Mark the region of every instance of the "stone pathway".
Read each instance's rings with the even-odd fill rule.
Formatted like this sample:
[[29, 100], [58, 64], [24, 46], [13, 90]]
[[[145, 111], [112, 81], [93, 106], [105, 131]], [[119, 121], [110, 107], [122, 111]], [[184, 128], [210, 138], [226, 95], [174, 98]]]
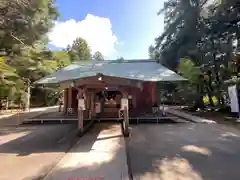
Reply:
[[0, 180], [39, 180], [43, 178], [59, 161], [66, 153], [76, 142], [79, 139], [76, 135], [77, 126], [73, 124], [60, 124], [56, 125], [22, 125], [18, 127], [0, 127]]
[[51, 106], [51, 107], [33, 108], [29, 110], [31, 111], [21, 112], [14, 112], [13, 114], [1, 115], [0, 116], [0, 126], [5, 126], [3, 125], [11, 126], [15, 126], [19, 125], [25, 120], [33, 117], [38, 116], [42, 114], [52, 112], [56, 112], [58, 110], [58, 106]]
[[180, 117], [184, 119], [186, 119], [193, 122], [198, 123], [202, 123], [215, 124], [216, 122], [211, 120], [192, 115], [176, 109], [173, 107], [172, 107], [168, 106], [170, 107], [165, 107], [165, 111], [170, 114], [173, 115]]
[[96, 124], [94, 128], [83, 137], [77, 143], [56, 166], [48, 175], [44, 180], [53, 180], [81, 179], [107, 180], [128, 180], [128, 171], [126, 157], [126, 153], [124, 137], [122, 135], [121, 128], [120, 124], [103, 123], [101, 124]]

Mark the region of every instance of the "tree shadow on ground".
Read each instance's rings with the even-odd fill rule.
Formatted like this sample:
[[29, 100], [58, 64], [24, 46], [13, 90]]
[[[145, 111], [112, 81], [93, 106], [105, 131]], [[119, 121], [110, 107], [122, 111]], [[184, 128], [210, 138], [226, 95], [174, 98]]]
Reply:
[[[177, 180], [186, 179], [193, 180], [214, 179], [223, 180], [228, 179], [235, 180], [239, 180], [239, 172], [238, 168], [240, 165], [240, 139], [238, 136], [240, 133], [228, 127], [219, 125], [199, 124], [180, 124], [172, 126], [164, 125], [154, 125], [136, 126], [132, 128], [131, 136], [127, 142], [127, 146], [129, 153], [132, 174], [135, 179], [143, 179]], [[226, 140], [222, 140], [218, 138], [224, 136], [229, 138]]]
[[[120, 125], [116, 126], [112, 124], [106, 126], [106, 124], [98, 124], [96, 129], [101, 129], [101, 132], [95, 140], [88, 134], [81, 138], [75, 146], [71, 150], [56, 166], [46, 178], [45, 180], [56, 180], [85, 179], [108, 180], [121, 180], [128, 179], [128, 175], [125, 152], [125, 143], [121, 131], [119, 132]], [[32, 179], [37, 179], [31, 176]]]
[[[0, 147], [0, 153], [16, 154], [19, 156], [25, 156], [29, 155], [33, 153], [59, 152], [65, 152], [69, 150], [76, 142], [79, 138], [77, 135], [78, 130], [77, 127], [77, 123], [72, 124], [67, 124], [59, 125], [61, 124], [49, 125], [24, 125], [17, 128], [0, 128], [0, 137], [2, 140]], [[110, 124], [106, 124], [102, 126], [98, 125], [94, 127], [88, 132], [86, 137], [82, 143], [86, 143], [89, 144], [89, 147], [86, 147], [86, 152], [90, 150], [92, 145], [96, 140], [100, 132], [103, 128], [107, 130], [110, 126]]]
[[[104, 136], [98, 137], [100, 132], [103, 130], [108, 130], [114, 124], [102, 124], [97, 124], [88, 132], [84, 136], [80, 138], [77, 135], [77, 124], [57, 125], [39, 125], [35, 126], [29, 125], [20, 126], [18, 130], [12, 128], [12, 132], [8, 133], [3, 133], [0, 137], [1, 142], [0, 149], [0, 160], [7, 160], [12, 162], [5, 165], [0, 166], [3, 171], [4, 167], [9, 172], [5, 172], [0, 175], [0, 179], [3, 177], [8, 177], [11, 179], [15, 179], [9, 177], [13, 177], [20, 176], [16, 179], [32, 180], [42, 179], [56, 164], [76, 143], [77, 142], [85, 146], [81, 148], [81, 150], [73, 148], [72, 153], [87, 153], [92, 150], [93, 146], [96, 141], [101, 142], [107, 140], [111, 140], [119, 137], [118, 135], [112, 136]], [[16, 173], [12, 174], [8, 167], [12, 166], [11, 167], [16, 169]], [[19, 163], [23, 164], [19, 168]], [[6, 139], [5, 142], [1, 140]], [[115, 130], [109, 130], [110, 132]]]
[[[0, 125], [1, 127], [12, 126], [17, 126], [22, 123], [22, 121], [34, 117], [32, 118], [39, 116], [45, 116], [49, 114], [56, 114], [57, 108], [56, 106], [52, 107], [48, 107], [41, 109], [34, 109], [31, 111], [21, 111], [21, 110], [12, 115], [5, 117], [4, 117], [0, 119]], [[39, 114], [41, 115], [36, 115]]]

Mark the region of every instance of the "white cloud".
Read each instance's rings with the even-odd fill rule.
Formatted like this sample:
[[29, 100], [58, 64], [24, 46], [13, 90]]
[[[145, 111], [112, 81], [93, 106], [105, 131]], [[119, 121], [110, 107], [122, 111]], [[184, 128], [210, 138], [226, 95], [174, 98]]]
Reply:
[[118, 41], [116, 36], [112, 31], [112, 26], [110, 20], [107, 18], [100, 17], [92, 15], [93, 14], [88, 14], [85, 19], [81, 21], [77, 21], [73, 19], [63, 22], [57, 22], [52, 30], [49, 34], [50, 44], [60, 48], [65, 48], [74, 41], [77, 37], [81, 37], [87, 41], [92, 51], [92, 53], [99, 51], [105, 56], [110, 56], [116, 53], [115, 45], [118, 45]]

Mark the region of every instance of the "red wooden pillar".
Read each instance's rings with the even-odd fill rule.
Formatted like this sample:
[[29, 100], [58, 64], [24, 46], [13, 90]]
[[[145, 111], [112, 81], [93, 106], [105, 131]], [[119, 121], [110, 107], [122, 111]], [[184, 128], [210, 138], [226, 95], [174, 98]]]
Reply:
[[152, 105], [156, 104], [157, 102], [157, 95], [156, 82], [152, 82], [151, 85], [151, 93], [152, 99], [151, 97], [152, 101]]
[[78, 106], [78, 102], [77, 98], [78, 92], [76, 89], [72, 89], [72, 104], [73, 112], [77, 112]]
[[64, 114], [67, 114], [68, 102], [68, 89], [65, 89], [64, 92]]
[[141, 112], [142, 109], [144, 109], [145, 99], [144, 90], [144, 86], [142, 90], [140, 89], [136, 89], [135, 96], [136, 94], [136, 105], [137, 113]]
[[143, 102], [144, 100], [143, 104], [144, 102], [144, 108], [148, 111], [150, 108], [152, 99], [151, 94], [151, 84], [149, 82], [145, 82], [144, 85], [143, 95], [144, 97]]
[[72, 113], [71, 107], [72, 109], [72, 88], [68, 88], [68, 113], [72, 114], [70, 113]]

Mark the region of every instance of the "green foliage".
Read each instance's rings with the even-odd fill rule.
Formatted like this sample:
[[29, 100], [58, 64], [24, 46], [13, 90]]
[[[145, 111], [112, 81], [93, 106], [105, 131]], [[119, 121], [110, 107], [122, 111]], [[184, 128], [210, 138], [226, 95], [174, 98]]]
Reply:
[[53, 52], [53, 54], [54, 58], [57, 63], [57, 67], [60, 68], [66, 67], [67, 66], [71, 64], [71, 60], [69, 55], [68, 52], [64, 51], [57, 51]]
[[202, 74], [201, 70], [197, 67], [196, 67], [194, 63], [189, 59], [182, 58], [180, 61], [180, 63], [178, 69], [179, 73], [184, 77], [188, 79], [191, 83], [196, 84], [200, 83], [199, 82], [199, 78], [201, 74], [202, 76]]
[[72, 62], [75, 61], [90, 61], [92, 58], [91, 52], [89, 47], [87, 41], [81, 38], [77, 38], [73, 43], [72, 45], [67, 48], [67, 50], [69, 54], [70, 58]]
[[15, 71], [15, 69], [7, 64], [6, 61], [5, 57], [0, 57], [0, 72], [1, 80], [5, 79], [6, 77], [15, 76], [16, 76]]
[[224, 83], [225, 85], [240, 84], [240, 58], [239, 54], [235, 54], [233, 57], [233, 59], [230, 63], [229, 61], [228, 71], [230, 78], [226, 80], [225, 81]]
[[48, 31], [52, 26], [54, 21], [59, 15], [56, 8], [55, 9], [54, 0], [40, 0], [36, 1], [28, 0], [1, 0], [0, 5], [0, 20], [1, 18], [0, 25], [1, 29], [0, 30], [0, 51], [2, 54], [11, 55], [20, 52], [23, 46], [32, 46], [34, 42], [38, 40], [43, 39]]
[[[240, 12], [239, 2], [236, 0], [232, 0], [212, 1], [209, 5], [207, 0], [167, 0], [164, 7], [158, 14], [164, 13], [165, 17], [165, 29], [162, 35], [156, 38], [155, 44], [149, 47], [149, 53], [150, 57], [156, 57], [160, 63], [172, 69], [176, 70], [178, 66], [182, 75], [186, 77], [193, 83], [197, 85], [196, 88], [199, 94], [207, 93], [209, 97], [216, 95], [220, 103], [224, 104], [222, 97], [224, 93], [224, 82], [236, 82], [239, 77], [239, 67], [238, 67], [234, 57], [236, 57], [240, 49], [240, 18], [239, 20]], [[191, 61], [184, 61], [180, 60], [180, 65], [178, 60], [186, 57]], [[214, 101], [209, 103], [214, 106]], [[196, 77], [200, 74], [200, 78]]]
[[15, 79], [19, 77], [18, 76], [16, 73], [16, 70], [12, 67], [7, 64], [6, 61], [5, 57], [0, 57], [0, 98], [5, 97], [7, 97], [9, 93], [12, 93], [12, 90], [16, 84]]
[[122, 57], [118, 58], [117, 57], [116, 61], [120, 62], [124, 61], [124, 58]]
[[197, 0], [170, 0], [165, 2], [164, 9], [160, 10], [159, 14], [164, 13], [165, 17], [165, 31], [161, 36], [156, 38], [155, 46], [149, 50], [154, 52], [155, 56], [161, 63], [171, 69], [175, 69], [177, 67], [179, 59], [189, 55], [187, 50], [195, 49], [198, 36], [198, 29], [197, 22], [200, 12], [199, 10], [204, 2]]
[[155, 60], [159, 58], [157, 56], [158, 54], [154, 46], [152, 45], [150, 45], [148, 50], [150, 59], [151, 59]]
[[93, 59], [96, 61], [103, 61], [104, 59], [104, 58], [101, 52], [97, 51], [93, 56]]
[[[48, 40], [46, 34], [53, 25], [59, 14], [55, 6], [55, 0], [40, 0], [36, 1], [28, 0], [1, 0], [0, 3], [0, 72], [0, 98], [4, 98], [8, 97], [8, 99], [17, 103], [24, 101], [29, 81], [33, 82], [57, 70], [61, 63], [55, 60], [52, 54], [47, 47]], [[40, 93], [38, 96], [42, 96]]]

